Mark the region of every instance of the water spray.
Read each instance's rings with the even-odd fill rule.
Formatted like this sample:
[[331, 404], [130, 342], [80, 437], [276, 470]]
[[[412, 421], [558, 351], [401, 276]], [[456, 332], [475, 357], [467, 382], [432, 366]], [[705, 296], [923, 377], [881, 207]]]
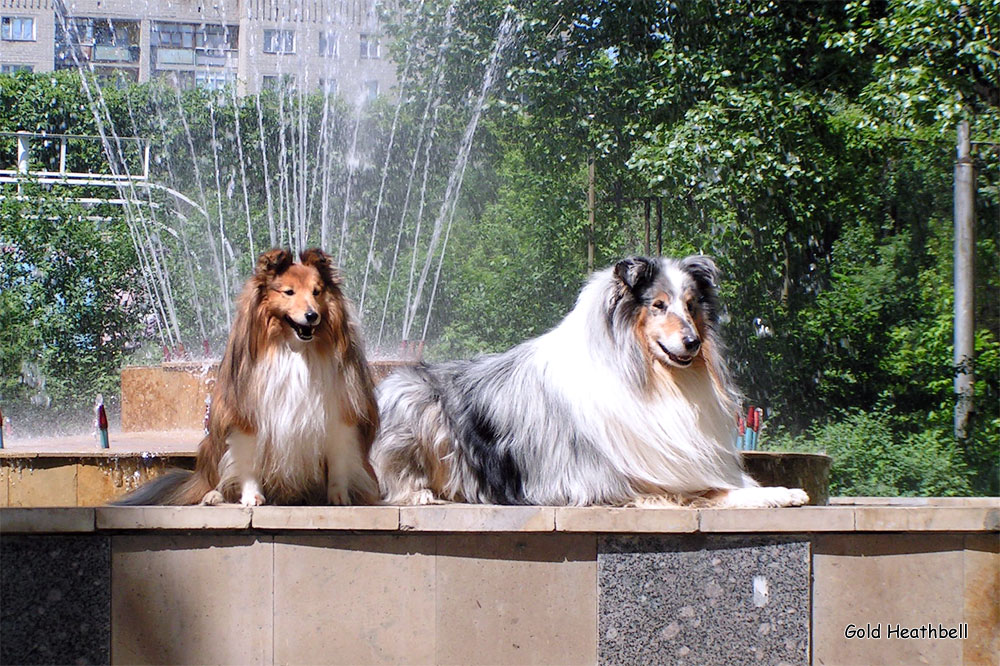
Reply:
[[205, 435], [209, 435], [209, 429], [211, 409], [212, 397], [210, 392], [205, 399], [205, 411], [203, 421], [203, 430]]

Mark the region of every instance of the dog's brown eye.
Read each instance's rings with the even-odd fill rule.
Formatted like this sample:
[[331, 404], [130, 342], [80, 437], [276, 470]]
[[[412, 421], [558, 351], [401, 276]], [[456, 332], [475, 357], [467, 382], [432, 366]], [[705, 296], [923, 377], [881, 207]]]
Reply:
[[666, 309], [666, 303], [662, 300], [657, 300], [652, 303], [653, 309], [662, 311]]
[[294, 295], [294, 290], [289, 288], [284, 290], [283, 293], [290, 296], [293, 295]]
[[313, 290], [313, 296], [318, 296], [320, 293], [320, 289], [317, 288]]

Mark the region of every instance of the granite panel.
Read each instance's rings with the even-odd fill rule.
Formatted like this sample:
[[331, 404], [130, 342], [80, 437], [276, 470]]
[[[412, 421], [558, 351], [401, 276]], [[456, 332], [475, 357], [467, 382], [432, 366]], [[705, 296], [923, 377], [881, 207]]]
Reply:
[[598, 614], [599, 664], [806, 664], [809, 660], [810, 550], [809, 541], [746, 537], [696, 536], [663, 536], [609, 536], [600, 538], [598, 556], [599, 609]]
[[110, 601], [111, 587], [109, 538], [102, 536], [4, 536], [0, 540], [0, 664], [103, 664], [110, 662]]
[[112, 590], [112, 659], [117, 664], [272, 664], [272, 639], [273, 544], [270, 539], [246, 535], [202, 533], [180, 534], [145, 534], [112, 536], [112, 567], [115, 584]]
[[316, 535], [288, 535], [276, 537], [274, 547], [274, 664], [426, 664], [434, 661], [435, 633], [434, 535], [348, 535], [327, 533]]
[[596, 546], [594, 536], [522, 534], [438, 535], [436, 571], [437, 605], [437, 631], [435, 663], [468, 666], [479, 664], [590, 664], [596, 663]]

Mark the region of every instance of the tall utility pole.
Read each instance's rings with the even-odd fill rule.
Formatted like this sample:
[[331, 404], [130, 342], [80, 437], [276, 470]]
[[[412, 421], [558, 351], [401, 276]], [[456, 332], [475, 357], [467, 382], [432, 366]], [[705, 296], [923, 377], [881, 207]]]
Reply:
[[957, 129], [957, 158], [954, 171], [954, 363], [956, 370], [954, 385], [956, 399], [954, 423], [955, 436], [960, 442], [968, 437], [973, 407], [974, 369], [974, 265], [975, 243], [974, 220], [974, 193], [975, 181], [974, 164], [971, 157], [971, 145], [968, 121], [961, 121]]
[[596, 196], [595, 169], [595, 160], [592, 154], [588, 159], [588, 212], [589, 222], [587, 238], [588, 243], [587, 248], [587, 267], [588, 273], [593, 272], [595, 260], [595, 218]]

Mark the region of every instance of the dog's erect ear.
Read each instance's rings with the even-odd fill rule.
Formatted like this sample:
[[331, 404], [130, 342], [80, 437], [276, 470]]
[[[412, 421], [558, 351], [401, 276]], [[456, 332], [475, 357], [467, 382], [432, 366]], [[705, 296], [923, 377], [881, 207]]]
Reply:
[[717, 292], [718, 268], [712, 259], [703, 255], [692, 255], [681, 260], [681, 268], [692, 277], [699, 293], [699, 301], [703, 310], [705, 318], [711, 326], [715, 326], [719, 322], [718, 314], [719, 310]]
[[717, 283], [719, 272], [715, 263], [710, 257], [703, 255], [692, 255], [685, 258], [681, 261], [681, 268], [693, 277], [699, 290], [704, 291], [715, 290]]
[[255, 272], [256, 275], [275, 275], [284, 271], [293, 263], [293, 256], [290, 251], [278, 248], [276, 248], [263, 253], [258, 257]]
[[326, 284], [330, 286], [339, 286], [341, 282], [339, 271], [336, 269], [330, 256], [319, 248], [311, 248], [302, 252], [300, 256], [300, 260], [303, 265], [314, 267], [320, 274]]
[[631, 257], [618, 262], [614, 267], [614, 274], [618, 281], [628, 288], [632, 293], [638, 293], [653, 280], [655, 273], [655, 260], [643, 257]]

